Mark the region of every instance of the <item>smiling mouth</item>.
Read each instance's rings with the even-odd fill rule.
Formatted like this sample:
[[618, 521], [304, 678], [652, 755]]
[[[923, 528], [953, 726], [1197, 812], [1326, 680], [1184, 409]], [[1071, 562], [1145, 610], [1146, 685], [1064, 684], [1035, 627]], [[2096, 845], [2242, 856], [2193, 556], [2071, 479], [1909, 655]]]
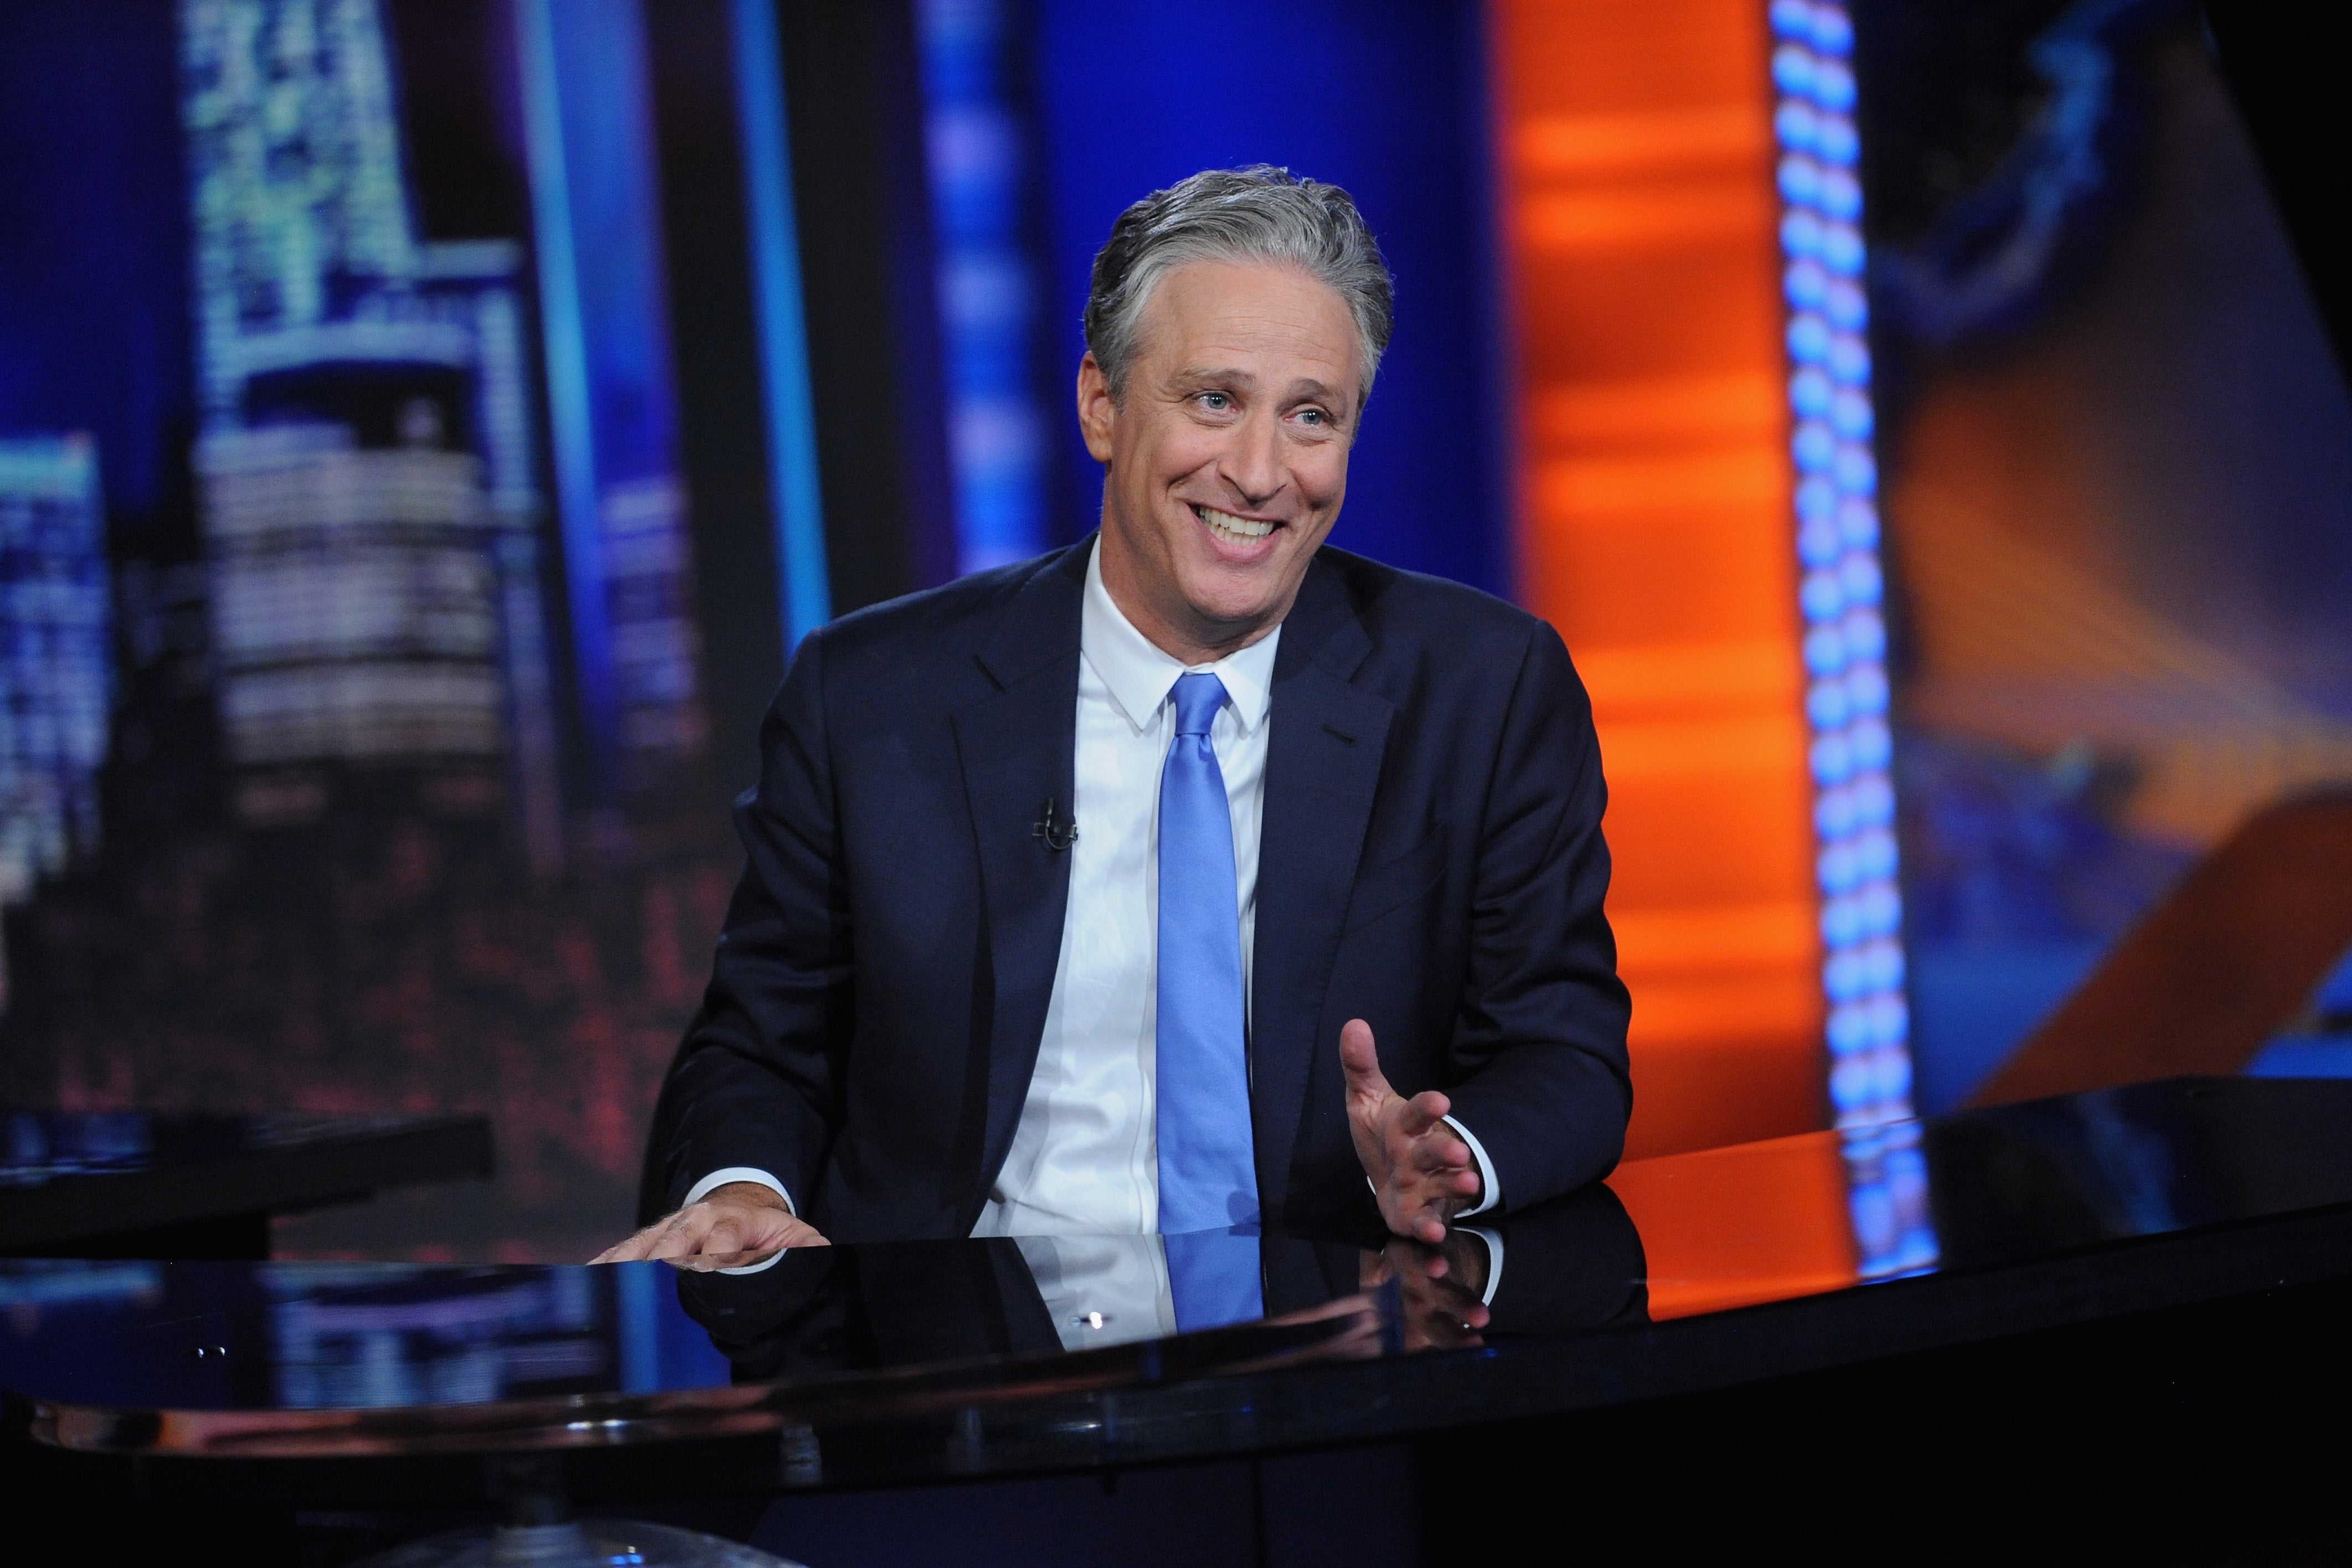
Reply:
[[1238, 517], [1196, 503], [1191, 503], [1191, 509], [1214, 536], [1228, 543], [1244, 547], [1255, 543], [1270, 534], [1281, 525], [1276, 521]]

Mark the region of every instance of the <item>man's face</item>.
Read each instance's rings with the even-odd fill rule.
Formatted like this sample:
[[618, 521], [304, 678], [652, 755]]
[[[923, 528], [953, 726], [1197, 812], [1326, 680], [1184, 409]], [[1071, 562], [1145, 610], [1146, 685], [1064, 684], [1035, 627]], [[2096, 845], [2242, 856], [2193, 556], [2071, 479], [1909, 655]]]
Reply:
[[1122, 404], [1116, 405], [1091, 354], [1081, 363], [1078, 410], [1089, 451], [1107, 466], [1101, 561], [1106, 584], [1128, 617], [1158, 646], [1188, 663], [1206, 662], [1255, 640], [1287, 614], [1311, 558], [1340, 511], [1361, 384], [1361, 345], [1349, 308], [1337, 291], [1295, 268], [1202, 260], [1165, 275], [1146, 303]]

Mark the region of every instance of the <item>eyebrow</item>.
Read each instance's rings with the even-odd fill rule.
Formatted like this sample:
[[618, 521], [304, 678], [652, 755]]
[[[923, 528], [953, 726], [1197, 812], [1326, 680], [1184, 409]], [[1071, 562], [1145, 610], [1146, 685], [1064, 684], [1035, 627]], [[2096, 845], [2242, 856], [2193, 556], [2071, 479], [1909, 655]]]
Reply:
[[1255, 378], [1250, 373], [1233, 367], [1192, 366], [1180, 369], [1171, 378], [1178, 383], [1209, 381], [1222, 381], [1255, 385]]

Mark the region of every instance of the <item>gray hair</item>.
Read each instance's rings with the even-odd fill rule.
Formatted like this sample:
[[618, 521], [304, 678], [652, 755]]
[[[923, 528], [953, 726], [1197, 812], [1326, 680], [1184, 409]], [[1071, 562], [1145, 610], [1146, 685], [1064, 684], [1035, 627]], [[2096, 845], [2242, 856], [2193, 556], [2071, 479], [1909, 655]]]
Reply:
[[1197, 260], [1263, 262], [1296, 267], [1336, 290], [1350, 310], [1361, 343], [1363, 372], [1358, 397], [1360, 409], [1393, 331], [1393, 284], [1379, 248], [1349, 193], [1337, 185], [1293, 176], [1286, 169], [1263, 164], [1239, 169], [1204, 171], [1138, 201], [1122, 213], [1095, 259], [1084, 322], [1086, 341], [1117, 403], [1124, 399], [1127, 374], [1136, 351], [1142, 311], [1158, 283], [1176, 267]]

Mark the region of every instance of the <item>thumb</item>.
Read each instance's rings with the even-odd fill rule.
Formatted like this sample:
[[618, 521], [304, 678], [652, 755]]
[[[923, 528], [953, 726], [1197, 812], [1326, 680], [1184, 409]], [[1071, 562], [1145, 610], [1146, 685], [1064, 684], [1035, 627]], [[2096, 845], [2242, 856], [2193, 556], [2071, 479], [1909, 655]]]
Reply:
[[1351, 1094], [1385, 1098], [1393, 1092], [1380, 1067], [1374, 1037], [1369, 1024], [1360, 1018], [1349, 1021], [1343, 1027], [1339, 1042], [1339, 1052]]

